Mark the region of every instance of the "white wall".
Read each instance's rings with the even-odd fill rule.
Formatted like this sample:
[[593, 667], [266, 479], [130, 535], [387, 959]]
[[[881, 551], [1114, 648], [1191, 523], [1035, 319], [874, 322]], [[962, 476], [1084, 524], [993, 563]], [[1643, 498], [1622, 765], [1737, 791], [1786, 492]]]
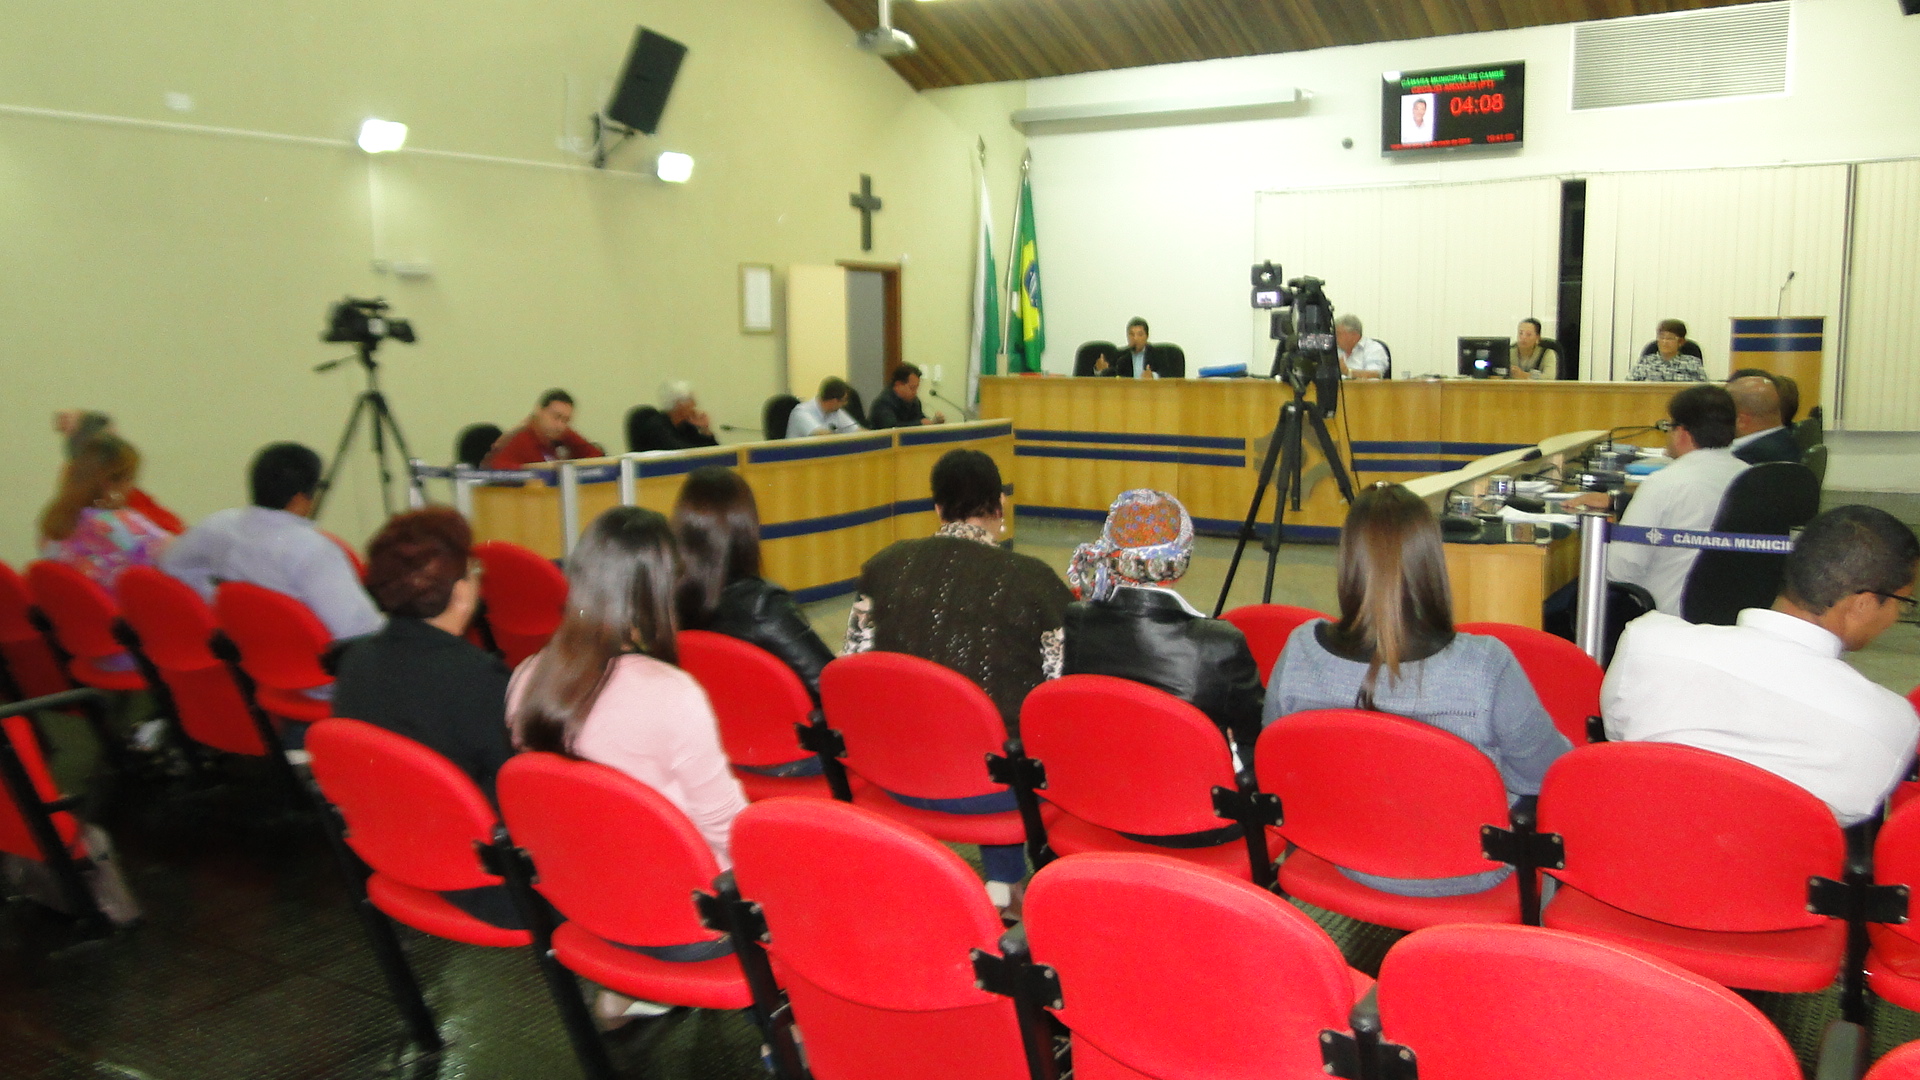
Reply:
[[[1920, 155], [1920, 126], [1910, 104], [1920, 98], [1920, 18], [1903, 18], [1892, 0], [1794, 0], [1791, 91], [1784, 96], [1572, 112], [1569, 106], [1573, 26], [1568, 25], [1068, 76], [1028, 83], [1029, 107], [1301, 87], [1313, 96], [1298, 116], [1231, 123], [1033, 136], [1030, 140], [1049, 332], [1048, 370], [1067, 371], [1079, 340], [1116, 339], [1131, 314], [1149, 318], [1155, 338], [1184, 345], [1190, 367], [1250, 360], [1246, 268], [1271, 253], [1256, 250], [1255, 205], [1260, 191], [1904, 157]], [[1527, 142], [1519, 150], [1388, 161], [1379, 155], [1379, 73], [1519, 59], [1528, 62]], [[1341, 281], [1329, 281], [1329, 296], [1341, 305]], [[1316, 273], [1312, 266], [1286, 266], [1288, 274]]]

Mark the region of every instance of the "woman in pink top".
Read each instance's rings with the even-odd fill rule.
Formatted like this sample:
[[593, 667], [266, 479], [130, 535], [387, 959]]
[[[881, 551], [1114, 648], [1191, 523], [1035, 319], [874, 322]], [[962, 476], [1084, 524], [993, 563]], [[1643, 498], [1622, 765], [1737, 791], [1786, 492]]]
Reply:
[[[508, 686], [508, 720], [516, 746], [528, 750], [555, 752], [611, 766], [652, 787], [688, 815], [724, 868], [731, 867], [727, 836], [732, 820], [748, 804], [721, 748], [715, 716], [699, 683], [676, 666], [673, 604], [678, 558], [670, 525], [663, 514], [635, 507], [614, 507], [593, 522], [568, 560], [567, 614], [546, 647], [519, 667]], [[660, 959], [690, 961], [724, 955], [731, 947], [722, 941], [637, 950]], [[611, 1020], [626, 1008], [626, 999], [604, 994], [600, 1012]]]
[[127, 504], [141, 460], [133, 447], [116, 436], [104, 434], [91, 438], [77, 450], [63, 472], [59, 490], [43, 512], [40, 521], [41, 557], [70, 565], [112, 593], [122, 572], [131, 566], [151, 566], [174, 537]]

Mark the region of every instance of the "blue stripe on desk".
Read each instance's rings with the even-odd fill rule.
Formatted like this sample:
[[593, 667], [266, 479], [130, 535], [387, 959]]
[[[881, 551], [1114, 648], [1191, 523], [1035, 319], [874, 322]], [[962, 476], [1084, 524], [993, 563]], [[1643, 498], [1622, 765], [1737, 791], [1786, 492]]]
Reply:
[[668, 460], [636, 460], [636, 478], [645, 478], [681, 475], [706, 466], [719, 466], [732, 467], [737, 463], [738, 455], [736, 450]]
[[1182, 464], [1244, 468], [1246, 464], [1246, 457], [1171, 451], [1107, 450], [1066, 447], [1039, 446], [1029, 447], [1016, 445], [1014, 452], [1016, 456], [1028, 456]]
[[1374, 458], [1360, 457], [1354, 459], [1352, 464], [1355, 472], [1384, 472], [1428, 474], [1454, 471], [1469, 462], [1458, 460], [1414, 458]]
[[750, 450], [748, 460], [753, 463], [766, 463], [843, 456], [890, 448], [892, 444], [892, 437], [883, 435], [871, 437], [842, 437], [828, 441], [803, 446], [773, 447]]
[[1819, 335], [1800, 336], [1734, 336], [1731, 347], [1733, 353], [1794, 353], [1823, 351], [1823, 337]]
[[1738, 318], [1733, 320], [1733, 335], [1757, 334], [1782, 335], [1820, 334], [1824, 331], [1824, 317], [1784, 317], [1780, 318]]
[[900, 432], [900, 446], [912, 446], [936, 444], [1006, 436], [1012, 432], [1012, 422], [1008, 421], [994, 428], [959, 430], [913, 430]]
[[828, 532], [886, 520], [895, 514], [895, 504], [888, 504], [850, 512], [765, 525], [760, 529], [763, 541]]
[[1018, 429], [1015, 433], [1016, 440], [1029, 441], [1068, 442], [1182, 447], [1205, 449], [1246, 450], [1247, 439], [1231, 437], [1095, 432], [1037, 429]]

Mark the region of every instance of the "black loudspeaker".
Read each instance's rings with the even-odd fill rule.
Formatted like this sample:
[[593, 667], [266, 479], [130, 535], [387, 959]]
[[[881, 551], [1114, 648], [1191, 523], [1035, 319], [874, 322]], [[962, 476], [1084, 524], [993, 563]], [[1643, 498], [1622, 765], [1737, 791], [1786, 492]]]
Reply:
[[618, 86], [605, 112], [610, 119], [629, 128], [651, 135], [656, 131], [669, 94], [687, 50], [683, 44], [639, 26]]

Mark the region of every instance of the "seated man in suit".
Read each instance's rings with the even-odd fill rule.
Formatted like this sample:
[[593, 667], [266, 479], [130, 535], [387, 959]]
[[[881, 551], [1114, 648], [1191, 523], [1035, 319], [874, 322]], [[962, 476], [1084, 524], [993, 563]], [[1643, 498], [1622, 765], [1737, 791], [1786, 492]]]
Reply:
[[820, 435], [837, 434], [865, 430], [844, 408], [851, 396], [851, 387], [844, 379], [830, 376], [822, 381], [816, 398], [797, 403], [789, 417], [787, 439]]
[[1143, 318], [1137, 316], [1129, 320], [1126, 330], [1127, 347], [1119, 353], [1110, 364], [1105, 357], [1095, 358], [1094, 375], [1124, 378], [1176, 378], [1184, 376], [1183, 364], [1178, 363], [1163, 348], [1149, 344], [1149, 325]]
[[604, 450], [575, 432], [571, 426], [575, 402], [565, 390], [555, 388], [544, 393], [524, 425], [503, 436], [481, 464], [484, 469], [512, 469], [545, 461], [570, 460], [604, 456]]
[[927, 417], [918, 396], [922, 375], [922, 370], [913, 364], [903, 363], [894, 368], [889, 386], [878, 398], [868, 410], [869, 427], [874, 430], [945, 423], [944, 413], [937, 413], [932, 417]]
[[1387, 377], [1392, 362], [1384, 345], [1365, 336], [1361, 319], [1350, 313], [1343, 313], [1335, 319], [1335, 339], [1342, 376], [1353, 379], [1381, 379]]
[[1731, 380], [1727, 387], [1736, 407], [1736, 437], [1730, 445], [1734, 456], [1749, 464], [1769, 462], [1800, 462], [1802, 453], [1792, 431], [1783, 424], [1781, 396], [1774, 380], [1763, 375], [1749, 375]]
[[675, 450], [718, 445], [707, 414], [699, 408], [690, 383], [684, 380], [672, 380], [661, 385], [659, 396], [659, 409], [645, 414], [640, 420], [634, 446], [635, 451]]
[[1602, 708], [1609, 739], [1672, 742], [1732, 756], [1779, 775], [1821, 798], [1844, 827], [1870, 817], [1906, 773], [1920, 728], [1913, 709], [1900, 695], [1874, 683], [1849, 665], [1841, 655], [1866, 647], [1912, 605], [1920, 543], [1909, 528], [1886, 512], [1865, 506], [1844, 506], [1820, 515], [1803, 531], [1787, 561], [1780, 595], [1771, 609], [1747, 608], [1734, 626], [1694, 625], [1656, 611], [1632, 622], [1621, 636], [1602, 689]]

